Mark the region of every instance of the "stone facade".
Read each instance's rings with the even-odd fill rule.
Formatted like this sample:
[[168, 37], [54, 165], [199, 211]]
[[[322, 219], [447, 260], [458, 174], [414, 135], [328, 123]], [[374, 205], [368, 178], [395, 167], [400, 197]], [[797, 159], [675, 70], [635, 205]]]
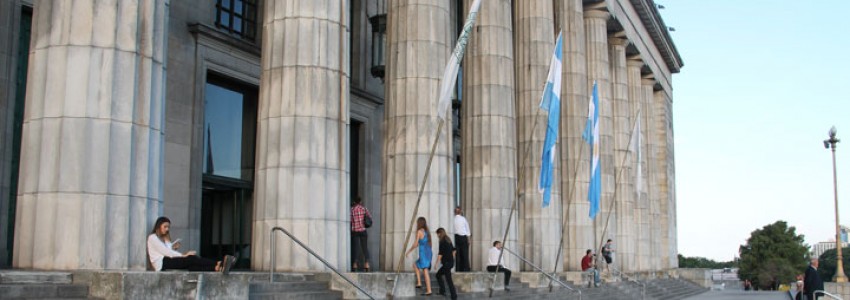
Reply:
[[[223, 11], [216, 1], [33, 1], [16, 0], [0, 2], [0, 200], [0, 266], [28, 269], [76, 270], [143, 269], [145, 236], [159, 214], [173, 218], [172, 234], [203, 255], [239, 254], [251, 270], [314, 271], [326, 268], [285, 236], [276, 236], [276, 253], [270, 253], [270, 228], [283, 226], [338, 269], [350, 268], [349, 205], [355, 196], [363, 199], [375, 222], [368, 235], [372, 270], [409, 270], [415, 256], [404, 258], [412, 217], [425, 216], [432, 231], [444, 226], [452, 236], [453, 206], [463, 207], [472, 228], [472, 270], [483, 270], [491, 243], [507, 235], [506, 246], [547, 270], [576, 271], [585, 249], [597, 249], [608, 237], [616, 240], [616, 267], [628, 272], [667, 270], [677, 268], [675, 171], [671, 78], [683, 65], [652, 0], [484, 1], [468, 44], [457, 89], [455, 116], [439, 127], [436, 108], [438, 90], [443, 71], [472, 1], [364, 0], [318, 1], [241, 1]], [[242, 93], [245, 113], [238, 141], [243, 144], [242, 178], [223, 178], [212, 171], [212, 134], [208, 128], [214, 84]], [[561, 118], [552, 205], [543, 209], [537, 188], [546, 117], [538, 108], [556, 36], [563, 31]], [[603, 196], [598, 216], [588, 218], [589, 147], [582, 138], [593, 81], [599, 83]], [[386, 38], [383, 78], [372, 72], [376, 38]], [[386, 35], [373, 34], [373, 19], [386, 15]], [[16, 83], [26, 79], [25, 103], [16, 103]], [[504, 262], [511, 269], [532, 270], [508, 254]], [[32, 11], [32, 34], [25, 33], [20, 23]], [[24, 105], [26, 114], [17, 122], [13, 111]], [[20, 155], [16, 155], [15, 133], [22, 136]], [[15, 71], [23, 62], [29, 65], [25, 76]], [[21, 37], [31, 37], [30, 48], [22, 48]], [[30, 58], [22, 60], [16, 53], [28, 49]], [[429, 153], [436, 138], [435, 155], [429, 166]], [[633, 136], [640, 136], [640, 145], [629, 147]]]

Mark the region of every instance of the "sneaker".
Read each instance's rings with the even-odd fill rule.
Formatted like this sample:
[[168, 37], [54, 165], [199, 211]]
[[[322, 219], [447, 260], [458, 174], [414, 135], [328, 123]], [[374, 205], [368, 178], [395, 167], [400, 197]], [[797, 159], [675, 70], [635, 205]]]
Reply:
[[236, 259], [234, 256], [229, 255], [225, 255], [224, 259], [222, 263], [222, 268], [221, 270], [223, 274], [228, 275], [230, 271], [230, 270], [235, 263]]

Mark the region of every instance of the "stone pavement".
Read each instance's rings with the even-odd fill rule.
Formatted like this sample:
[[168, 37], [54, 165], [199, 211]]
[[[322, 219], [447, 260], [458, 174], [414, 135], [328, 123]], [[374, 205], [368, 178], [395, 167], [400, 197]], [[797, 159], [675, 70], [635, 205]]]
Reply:
[[724, 291], [711, 291], [687, 298], [684, 300], [729, 300], [736, 299], [759, 300], [787, 300], [789, 297], [787, 292], [771, 291], [739, 291], [728, 290]]

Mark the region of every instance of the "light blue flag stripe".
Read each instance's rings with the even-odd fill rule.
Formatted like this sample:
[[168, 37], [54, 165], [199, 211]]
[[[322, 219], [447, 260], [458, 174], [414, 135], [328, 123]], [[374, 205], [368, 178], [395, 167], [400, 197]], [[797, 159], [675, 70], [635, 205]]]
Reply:
[[590, 144], [591, 154], [590, 179], [588, 194], [588, 200], [590, 204], [589, 215], [592, 220], [600, 210], [601, 186], [601, 176], [599, 160], [599, 153], [600, 149], [599, 140], [599, 123], [598, 87], [596, 82], [594, 81], [592, 94], [589, 105], [587, 122], [583, 138]]
[[560, 32], [556, 43], [546, 84], [539, 108], [548, 111], [548, 120], [542, 155], [542, 161], [539, 188], [543, 194], [543, 199], [542, 206], [547, 207], [550, 203], [553, 178], [553, 168], [555, 159], [556, 147], [555, 147], [558, 137], [558, 133], [560, 113], [560, 102], [562, 58], [562, 37]]

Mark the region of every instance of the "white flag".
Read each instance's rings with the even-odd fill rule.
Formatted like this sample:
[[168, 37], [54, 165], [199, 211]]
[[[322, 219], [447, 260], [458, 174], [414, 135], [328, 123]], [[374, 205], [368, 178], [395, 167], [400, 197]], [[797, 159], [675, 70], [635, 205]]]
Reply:
[[454, 89], [460, 62], [462, 60], [469, 37], [476, 19], [481, 2], [481, 0], [475, 0], [472, 5], [462, 31], [458, 38], [456, 46], [451, 56], [445, 69], [444, 74], [440, 82], [440, 96], [437, 109], [438, 117], [444, 120], [451, 101], [452, 90]]

